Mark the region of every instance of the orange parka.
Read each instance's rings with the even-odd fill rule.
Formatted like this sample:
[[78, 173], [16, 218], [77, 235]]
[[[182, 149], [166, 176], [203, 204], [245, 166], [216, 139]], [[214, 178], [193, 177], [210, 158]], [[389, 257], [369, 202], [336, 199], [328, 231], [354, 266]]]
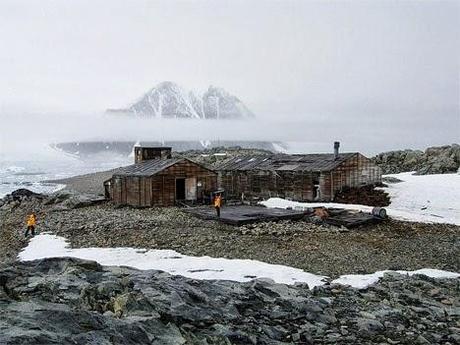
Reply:
[[214, 200], [214, 207], [221, 207], [222, 200], [221, 195], [220, 197], [219, 195], [215, 197]]
[[27, 221], [27, 226], [35, 226], [36, 224], [36, 217], [33, 215], [29, 215]]

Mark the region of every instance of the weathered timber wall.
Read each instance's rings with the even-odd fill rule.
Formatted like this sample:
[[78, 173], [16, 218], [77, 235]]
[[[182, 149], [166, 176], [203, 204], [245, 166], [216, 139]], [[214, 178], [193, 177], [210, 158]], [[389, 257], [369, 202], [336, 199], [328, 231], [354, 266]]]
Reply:
[[175, 205], [176, 199], [176, 178], [196, 178], [197, 186], [197, 199], [201, 200], [212, 191], [217, 190], [217, 174], [214, 172], [187, 160], [184, 160], [150, 177], [128, 176], [114, 176], [112, 179], [111, 196], [114, 203], [118, 205], [128, 205], [138, 207], [161, 206], [170, 206]]
[[[278, 197], [291, 199], [301, 201], [332, 201], [335, 194], [345, 186], [354, 187], [377, 183], [381, 181], [381, 169], [374, 164], [367, 158], [360, 154], [356, 154], [333, 170], [318, 173], [302, 171], [265, 171], [255, 170], [239, 171], [235, 170], [229, 171], [219, 171], [219, 187], [225, 189], [229, 198], [240, 199], [243, 194], [245, 198], [263, 198]], [[319, 195], [317, 199], [315, 194], [314, 187], [315, 183], [319, 184]]]
[[356, 154], [355, 156], [344, 162], [332, 171], [331, 177], [332, 179], [332, 191], [333, 195], [344, 187], [358, 187], [377, 183], [381, 181], [381, 176], [382, 174], [381, 169], [364, 156], [360, 154]]
[[228, 197], [238, 199], [244, 195], [245, 199], [258, 198], [266, 198], [275, 197], [288, 198], [296, 200], [306, 200], [313, 199], [313, 190], [312, 175], [309, 173], [304, 173], [289, 171], [225, 171], [219, 172], [219, 187], [225, 189]]

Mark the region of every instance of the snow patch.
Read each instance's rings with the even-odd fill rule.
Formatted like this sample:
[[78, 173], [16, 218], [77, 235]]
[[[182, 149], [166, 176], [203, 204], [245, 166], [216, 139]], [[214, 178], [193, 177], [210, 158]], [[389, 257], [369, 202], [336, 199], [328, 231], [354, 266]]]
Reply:
[[283, 153], [288, 153], [288, 150], [282, 146], [276, 143], [272, 143], [273, 147], [274, 148], [276, 152]]
[[211, 141], [209, 140], [201, 140], [199, 141], [203, 148], [205, 148], [205, 149], [211, 146]]
[[348, 285], [360, 289], [366, 288], [366, 287], [375, 283], [387, 273], [394, 272], [401, 274], [410, 276], [418, 274], [425, 275], [429, 277], [436, 278], [459, 278], [460, 274], [452, 272], [445, 271], [434, 269], [420, 269], [413, 271], [406, 271], [402, 270], [394, 271], [387, 270], [383, 271], [379, 271], [371, 274], [353, 275], [344, 275], [332, 281], [334, 283], [344, 285]]
[[308, 273], [302, 270], [286, 266], [270, 264], [253, 260], [245, 260], [218, 258], [185, 256], [173, 250], [150, 250], [130, 248], [83, 248], [75, 249], [69, 248], [68, 244], [64, 238], [49, 234], [41, 234], [32, 238], [29, 244], [19, 255], [20, 261], [27, 261], [52, 257], [73, 257], [96, 261], [102, 265], [111, 266], [128, 266], [142, 270], [153, 269], [161, 270], [174, 275], [180, 275], [191, 278], [200, 279], [211, 279], [230, 280], [243, 282], [258, 278], [269, 278], [279, 283], [292, 284], [299, 282], [307, 283], [311, 287], [322, 285], [324, 277]]
[[[299, 269], [287, 266], [270, 264], [254, 260], [249, 260], [214, 258], [208, 256], [198, 257], [183, 255], [173, 250], [152, 250], [129, 248], [81, 248], [75, 249], [69, 248], [65, 238], [45, 233], [36, 236], [31, 239], [28, 245], [18, 256], [19, 260], [26, 261], [54, 257], [72, 257], [95, 261], [102, 265], [109, 266], [127, 266], [143, 270], [154, 269], [164, 271], [174, 275], [179, 275], [195, 279], [214, 280], [230, 280], [244, 282], [257, 278], [269, 278], [278, 283], [290, 284], [299, 283], [307, 283], [310, 288], [326, 284], [327, 277], [309, 273]], [[332, 282], [359, 288], [364, 288], [378, 281], [386, 271], [380, 271], [372, 274], [362, 275], [345, 275], [340, 277]], [[422, 269], [415, 271], [397, 271], [400, 273], [409, 275], [418, 274], [424, 274], [431, 277], [442, 278], [459, 278], [460, 274], [432, 269]]]

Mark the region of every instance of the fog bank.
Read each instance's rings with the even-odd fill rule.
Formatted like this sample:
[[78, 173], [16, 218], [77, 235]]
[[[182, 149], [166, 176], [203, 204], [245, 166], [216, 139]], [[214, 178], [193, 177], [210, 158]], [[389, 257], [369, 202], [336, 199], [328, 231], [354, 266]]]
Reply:
[[276, 120], [272, 119], [234, 120], [159, 120], [144, 118], [132, 118], [102, 114], [72, 114], [11, 113], [0, 115], [2, 126], [0, 130], [0, 159], [4, 160], [19, 159], [33, 160], [40, 159], [56, 159], [57, 154], [50, 149], [49, 144], [64, 142], [99, 141], [187, 141], [210, 140], [214, 141], [225, 140], [287, 142], [289, 152], [330, 152], [333, 141], [340, 140], [342, 151], [359, 151], [367, 155], [373, 155], [383, 151], [408, 148], [423, 149], [429, 146], [448, 144], [459, 141], [460, 124], [443, 122], [442, 117], [430, 123], [413, 123], [403, 117], [390, 123], [382, 117], [376, 116], [352, 121], [348, 116], [340, 120], [330, 121], [327, 117], [311, 116], [310, 120], [286, 117]]

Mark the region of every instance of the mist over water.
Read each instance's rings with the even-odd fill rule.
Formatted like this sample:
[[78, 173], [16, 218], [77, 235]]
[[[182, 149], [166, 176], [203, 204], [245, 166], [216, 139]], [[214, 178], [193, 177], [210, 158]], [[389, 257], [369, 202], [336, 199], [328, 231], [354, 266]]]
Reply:
[[424, 149], [430, 146], [448, 144], [459, 141], [460, 123], [445, 124], [440, 116], [436, 121], [412, 122], [405, 121], [403, 117], [398, 121], [386, 122], [382, 116], [356, 117], [352, 120], [346, 116], [340, 119], [326, 115], [301, 117], [289, 114], [276, 117], [235, 120], [157, 119], [149, 118], [129, 117], [99, 113], [89, 114], [39, 113], [3, 114], [1, 115], [0, 142], [0, 161], [63, 161], [72, 159], [53, 149], [50, 145], [65, 142], [106, 141], [194, 141], [204, 140], [221, 141], [227, 140], [238, 141], [256, 141], [283, 142], [289, 153], [331, 152], [332, 142], [337, 140], [341, 142], [341, 151], [359, 151], [366, 155], [371, 156], [383, 151], [399, 149]]
[[0, 112], [0, 197], [19, 188], [26, 188], [38, 192], [53, 192], [63, 186], [42, 182], [92, 172], [107, 170], [132, 163], [132, 157], [108, 151], [88, 159], [75, 156], [58, 149], [54, 146], [59, 143], [108, 142], [159, 142], [178, 141], [199, 142], [212, 141], [216, 143], [223, 141], [254, 142], [259, 141], [277, 143], [276, 147], [288, 153], [307, 153], [332, 152], [332, 142], [341, 141], [341, 152], [358, 151], [370, 157], [382, 151], [410, 148], [415, 149], [423, 149], [432, 146], [448, 144], [459, 141], [460, 121], [449, 121], [449, 117], [442, 113], [437, 116], [425, 117], [419, 121], [414, 121], [404, 116], [388, 121], [386, 114], [355, 114], [318, 112], [314, 114], [285, 113], [279, 114], [263, 114], [253, 119], [235, 120], [161, 119], [108, 114], [100, 112], [88, 113], [25, 112]]
[[0, 113], [1, 122], [0, 135], [0, 197], [19, 188], [26, 188], [43, 194], [55, 191], [63, 187], [58, 184], [43, 182], [92, 172], [107, 170], [125, 165], [132, 164], [132, 157], [108, 152], [97, 155], [91, 159], [82, 159], [55, 148], [55, 144], [67, 142], [109, 142], [126, 141], [130, 142], [155, 141], [160, 142], [177, 141], [202, 142], [209, 140], [214, 142], [225, 141], [261, 141], [282, 144], [275, 146], [289, 153], [307, 153], [332, 152], [332, 143], [337, 140], [341, 142], [340, 151], [345, 152], [358, 151], [368, 156], [372, 156], [383, 151], [408, 148], [421, 149], [431, 146], [448, 144], [459, 141], [460, 123], [444, 121], [442, 114], [434, 121], [410, 121], [403, 116], [398, 120], [387, 121], [383, 115], [363, 116], [347, 116], [339, 117], [335, 114], [318, 113], [315, 115], [289, 114], [242, 120], [157, 119], [98, 113]]

